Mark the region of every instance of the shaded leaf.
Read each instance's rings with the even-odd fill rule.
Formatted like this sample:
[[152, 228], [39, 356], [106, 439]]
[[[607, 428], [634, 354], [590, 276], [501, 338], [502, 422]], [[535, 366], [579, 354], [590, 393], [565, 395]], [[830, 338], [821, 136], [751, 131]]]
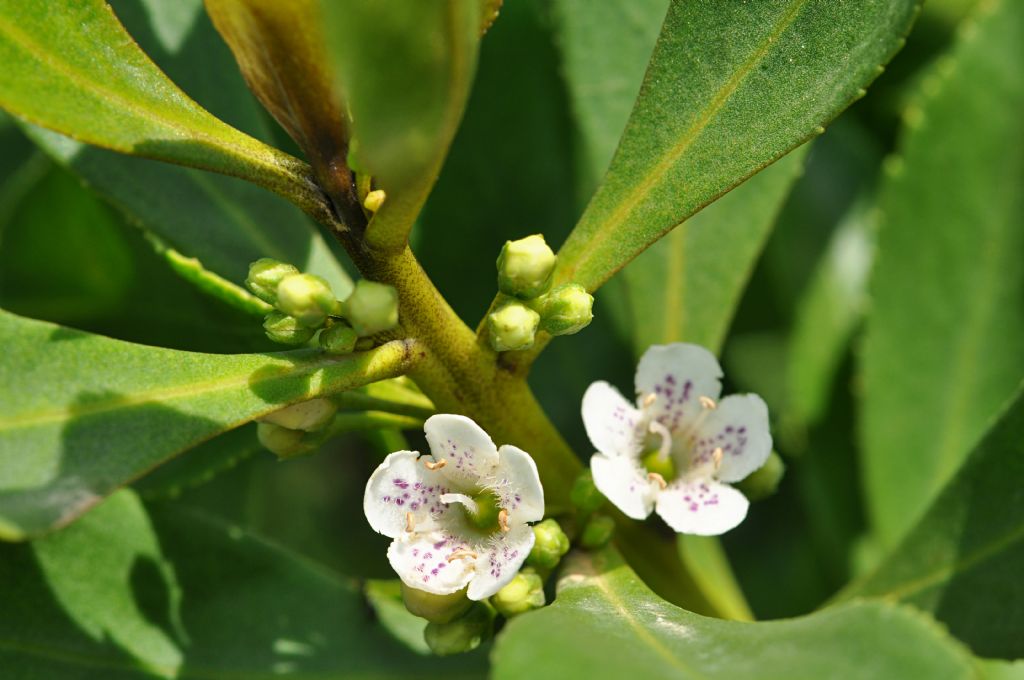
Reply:
[[1024, 271], [1024, 207], [1019, 189], [1024, 183], [1024, 132], [1017, 114], [1024, 109], [1024, 81], [1010, 64], [1018, 62], [1024, 35], [1024, 6], [1015, 2], [992, 2], [962, 33], [953, 53], [923, 84], [923, 102], [909, 111], [900, 160], [891, 164], [882, 189], [877, 262], [870, 285], [871, 305], [863, 355], [864, 387], [863, 422], [865, 482], [871, 521], [884, 547], [891, 547], [911, 527], [950, 477], [1024, 374]]
[[743, 180], [822, 130], [823, 126], [857, 97], [901, 44], [916, 11], [915, 1], [838, 3], [813, 0], [736, 5], [711, 2], [676, 2], [671, 5], [634, 110], [607, 175], [577, 226], [560, 251], [558, 280], [576, 281], [593, 290], [655, 240]]
[[258, 355], [219, 355], [192, 353], [135, 345], [0, 312], [0, 343], [6, 348], [1, 365], [5, 388], [0, 397], [0, 537], [10, 541], [68, 523], [112, 491], [183, 450], [287, 404], [398, 375], [408, 369], [414, 359], [410, 341], [395, 341], [370, 351], [336, 358], [314, 350]]
[[436, 180], [463, 113], [475, 70], [483, 10], [481, 3], [458, 0], [409, 0], [389, 5], [386, 10], [371, 0], [334, 0], [322, 2], [326, 17], [325, 31], [334, 55], [340, 87], [352, 118], [354, 170], [374, 176], [376, 184], [387, 192], [387, 199], [366, 230], [368, 244], [390, 250], [404, 246], [413, 223]]
[[969, 656], [928, 619], [909, 610], [880, 603], [861, 603], [838, 607], [801, 618], [773, 622], [745, 623], [706, 618], [686, 611], [657, 598], [616, 555], [605, 553], [591, 556], [576, 555], [560, 582], [556, 600], [551, 606], [510, 622], [498, 639], [492, 656], [495, 678], [633, 677], [656, 678], [764, 678], [823, 677], [864, 678], [973, 678]]
[[426, 655], [431, 653], [423, 637], [427, 621], [409, 612], [404, 603], [401, 592], [401, 582], [397, 580], [371, 580], [366, 583], [365, 590], [367, 598], [374, 610], [381, 625], [393, 636], [403, 644], [416, 653]]
[[840, 598], [877, 597], [908, 602], [934, 614], [952, 633], [969, 644], [980, 655], [1011, 659], [1024, 657], [1024, 583], [1020, 578], [1024, 555], [1024, 495], [1020, 486], [1024, 473], [1024, 391], [1018, 390], [1016, 398], [972, 451], [964, 465], [901, 544], [872, 575], [844, 591]]

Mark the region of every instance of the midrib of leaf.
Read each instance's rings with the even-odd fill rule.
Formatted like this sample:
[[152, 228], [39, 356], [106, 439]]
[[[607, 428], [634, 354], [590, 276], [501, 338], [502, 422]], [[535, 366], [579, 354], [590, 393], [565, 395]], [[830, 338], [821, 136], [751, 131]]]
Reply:
[[[257, 157], [255, 149], [246, 149], [227, 142], [224, 138], [212, 136], [207, 132], [200, 129], [181, 126], [172, 119], [164, 116], [158, 110], [149, 108], [123, 96], [115, 90], [108, 89], [89, 77], [90, 73], [77, 70], [66, 62], [53, 58], [53, 54], [44, 49], [29, 36], [12, 25], [0, 15], [0, 31], [34, 57], [37, 61], [80, 85], [100, 98], [114, 102], [119, 106], [135, 113], [142, 118], [151, 120], [161, 125], [182, 138], [199, 140], [213, 147], [229, 150], [238, 157], [251, 161], [258, 160], [276, 170], [283, 169], [281, 165], [265, 159], [267, 149], [258, 149], [261, 153]], [[175, 91], [179, 101], [186, 106], [191, 114], [200, 114], [201, 119], [206, 112], [180, 92]], [[235, 135], [236, 131], [228, 126], [224, 126], [224, 130]]]
[[666, 278], [665, 321], [664, 331], [661, 340], [666, 343], [681, 340], [678, 336], [679, 320], [684, 294], [683, 290], [685, 283], [684, 271], [685, 249], [685, 233], [678, 229], [670, 233], [668, 237], [669, 260]]
[[588, 245], [575, 257], [566, 279], [573, 280], [576, 269], [586, 256], [614, 235], [609, 226], [621, 223], [653, 189], [663, 174], [669, 170], [689, 149], [713, 118], [721, 109], [759, 62], [764, 59], [771, 47], [794, 21], [807, 0], [793, 0], [786, 13], [758, 49], [736, 69], [732, 77], [717, 91], [709, 104], [682, 137], [634, 187], [608, 216], [596, 224], [594, 237], [588, 240]]
[[597, 586], [606, 597], [609, 603], [615, 608], [641, 641], [651, 648], [653, 652], [664, 659], [672, 666], [694, 678], [700, 678], [705, 677], [683, 663], [679, 658], [638, 621], [633, 612], [618, 595], [603, 574], [598, 574], [593, 571], [591, 561], [586, 561], [588, 572], [586, 576], [587, 580]]

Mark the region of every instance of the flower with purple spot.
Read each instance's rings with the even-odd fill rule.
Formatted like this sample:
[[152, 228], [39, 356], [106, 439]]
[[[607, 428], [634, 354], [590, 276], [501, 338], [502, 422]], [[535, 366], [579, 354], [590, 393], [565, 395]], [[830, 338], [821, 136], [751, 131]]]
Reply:
[[460, 415], [441, 414], [430, 417], [424, 426], [430, 454], [407, 451], [392, 452], [369, 478], [364, 495], [364, 511], [372, 529], [393, 539], [387, 555], [392, 566], [407, 586], [441, 596], [467, 589], [467, 598], [480, 601], [494, 594], [516, 575], [534, 543], [534, 533], [528, 523], [542, 520], [544, 511], [543, 491], [535, 463], [527, 453], [510, 444], [497, 448], [489, 437], [474, 421]]
[[732, 395], [720, 400], [722, 371], [715, 357], [705, 348], [691, 344], [652, 345], [639, 361], [635, 381], [638, 405], [633, 406], [612, 386], [602, 381], [593, 383], [583, 397], [582, 414], [586, 431], [597, 451], [590, 460], [595, 486], [624, 513], [634, 519], [646, 519], [654, 509], [676, 532], [703, 535], [721, 535], [744, 520], [750, 503], [743, 494], [728, 484], [745, 478], [764, 464], [772, 449], [767, 406], [756, 394]]

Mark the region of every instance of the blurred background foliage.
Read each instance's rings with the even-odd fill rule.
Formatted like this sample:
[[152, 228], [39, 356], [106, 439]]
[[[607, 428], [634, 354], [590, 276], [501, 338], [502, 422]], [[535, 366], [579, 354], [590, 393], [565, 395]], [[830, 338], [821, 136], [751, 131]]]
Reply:
[[[863, 330], [879, 217], [877, 197], [886, 164], [899, 147], [906, 112], [974, 6], [975, 0], [934, 0], [927, 3], [907, 44], [866, 95], [793, 159], [765, 243], [727, 332], [705, 342], [721, 344], [729, 391], [757, 391], [768, 401], [787, 473], [777, 494], [757, 504], [745, 522], [721, 540], [756, 617], [775, 618], [810, 612], [879, 560], [884, 543], [871, 529], [865, 498], [861, 421]], [[412, 234], [412, 246], [429, 274], [460, 316], [474, 326], [493, 298], [496, 257], [504, 241], [538, 232], [560, 245], [579, 216], [609, 160], [637, 90], [667, 2], [606, 3], [603, 11], [582, 12], [583, 0], [511, 0], [482, 42], [479, 67], [467, 111], [438, 183]], [[85, 162], [58, 162], [60, 145], [0, 114], [0, 306], [16, 313], [139, 343], [220, 353], [272, 350], [256, 322], [203, 295], [173, 272], [138, 225], [150, 225], [146, 197], [168, 187], [180, 192], [173, 208], [202, 229], [223, 230], [246, 209], [245, 192], [259, 192], [265, 231], [275, 243], [316, 226], [281, 200], [233, 179], [209, 176], [223, 201], [191, 185], [193, 172], [144, 160], [122, 160], [139, 184], [136, 198], [117, 195]], [[318, 455], [281, 463], [257, 446], [252, 425], [185, 454], [136, 488], [157, 517], [176, 505], [198, 508], [349, 577], [389, 578], [383, 539], [368, 529], [361, 512], [362, 485], [383, 454], [402, 444], [394, 435], [348, 436], [328, 443]], [[657, 265], [654, 248], [596, 295], [595, 322], [579, 336], [554, 342], [537, 364], [531, 382], [550, 417], [584, 459], [590, 454], [579, 415], [580, 397], [591, 380], [606, 379], [629, 392], [636, 358], [646, 348], [633, 329], [652, 320], [645, 304]], [[198, 0], [116, 0], [113, 9], [150, 57], [204, 107], [243, 131], [296, 154], [293, 143], [256, 104]], [[592, 62], [593, 79], [566, 79], [582, 36], [606, 46], [602, 58], [623, 62], [612, 68]], [[254, 258], [250, 245], [242, 244], [233, 268]], [[460, 662], [479, 670], [482, 654]], [[409, 447], [423, 447], [422, 438], [410, 432]], [[40, 150], [26, 132], [52, 152]]]

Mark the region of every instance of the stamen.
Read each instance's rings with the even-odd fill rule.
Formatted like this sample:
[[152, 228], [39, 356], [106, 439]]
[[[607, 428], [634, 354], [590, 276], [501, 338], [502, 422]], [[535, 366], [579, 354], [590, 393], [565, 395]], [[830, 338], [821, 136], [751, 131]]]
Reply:
[[659, 458], [668, 459], [672, 448], [672, 436], [670, 431], [661, 423], [653, 419], [649, 424], [648, 428], [651, 433], [656, 434], [661, 438], [661, 443], [658, 452]]
[[413, 512], [407, 512], [405, 516], [406, 524], [405, 530], [410, 533], [414, 531], [415, 525], [415, 520]]
[[724, 451], [722, 447], [716, 447], [712, 453], [712, 458], [714, 462], [715, 471], [720, 467], [722, 460], [724, 456]]
[[717, 404], [715, 400], [707, 396], [702, 395], [698, 398], [700, 403], [705, 409], [712, 410], [717, 409]]
[[508, 513], [506, 509], [502, 508], [498, 515], [498, 521], [499, 527], [502, 532], [506, 533], [510, 531], [510, 527], [508, 521]]
[[642, 402], [642, 408], [647, 408], [651, 406], [656, 400], [658, 396], [654, 393], [648, 393], [644, 398]]
[[463, 548], [459, 548], [454, 551], [446, 558], [448, 563], [450, 563], [458, 559], [477, 559], [477, 552]]
[[447, 462], [446, 459], [442, 458], [436, 462], [434, 462], [428, 459], [424, 459], [424, 464], [427, 469], [432, 471], [440, 469], [446, 466]]
[[662, 475], [658, 473], [654, 472], [648, 472], [647, 476], [648, 480], [653, 481], [657, 483], [660, 489], [665, 489], [668, 485], [666, 481]]

